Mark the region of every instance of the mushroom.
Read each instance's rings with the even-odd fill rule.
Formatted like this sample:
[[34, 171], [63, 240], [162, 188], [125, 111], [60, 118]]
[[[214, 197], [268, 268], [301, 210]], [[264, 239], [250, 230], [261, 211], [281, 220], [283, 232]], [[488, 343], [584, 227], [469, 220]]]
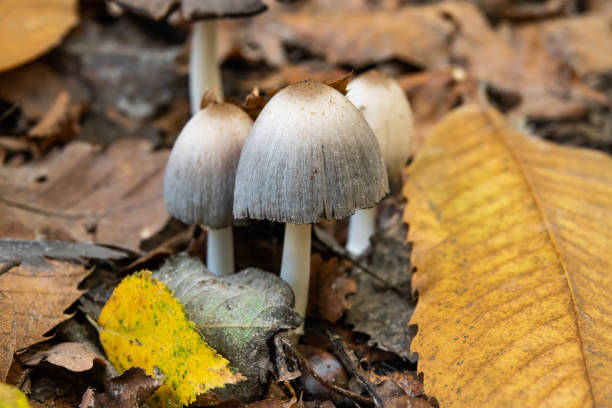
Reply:
[[[413, 119], [410, 104], [404, 92], [395, 79], [391, 78], [376, 70], [371, 70], [361, 75], [349, 83], [347, 97], [363, 114], [366, 120], [374, 132], [380, 146], [384, 161], [390, 178], [399, 177], [411, 153], [413, 129]], [[376, 208], [371, 208], [358, 211], [350, 218], [346, 248], [351, 254], [358, 256], [364, 253], [370, 245], [370, 237], [375, 233]]]
[[160, 20], [166, 18], [174, 12], [178, 11], [180, 18], [185, 21], [192, 22], [193, 28], [191, 47], [189, 84], [191, 109], [193, 115], [200, 110], [200, 102], [207, 89], [218, 88], [217, 98], [219, 102], [223, 100], [221, 74], [216, 60], [217, 48], [217, 20], [226, 17], [244, 17], [256, 15], [266, 10], [267, 6], [260, 0], [121, 0], [114, 0], [119, 4], [126, 8], [155, 20]]
[[232, 210], [236, 170], [242, 147], [253, 124], [252, 120], [240, 107], [227, 103], [213, 103], [193, 116], [184, 127], [174, 145], [167, 164], [164, 182], [164, 195], [167, 208], [170, 214], [186, 223], [209, 226], [207, 241], [207, 266], [215, 275], [225, 275], [234, 273], [233, 241], [232, 227], [233, 219]]
[[377, 141], [371, 129], [360, 112], [337, 90], [318, 82], [308, 80], [288, 86], [273, 96], [258, 116], [243, 148], [238, 166], [234, 199], [234, 217], [264, 219], [286, 223], [280, 276], [294, 289], [296, 311], [305, 317], [307, 303], [310, 267], [311, 224], [323, 219], [340, 219], [353, 214], [355, 210], [375, 206], [388, 191], [388, 179]]

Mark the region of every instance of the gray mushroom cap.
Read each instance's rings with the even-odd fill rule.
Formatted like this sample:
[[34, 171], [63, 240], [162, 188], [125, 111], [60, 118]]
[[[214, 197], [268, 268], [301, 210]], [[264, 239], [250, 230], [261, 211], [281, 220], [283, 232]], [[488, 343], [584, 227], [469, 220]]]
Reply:
[[164, 183], [164, 197], [169, 213], [185, 223], [205, 225], [213, 229], [228, 227], [233, 222], [232, 210], [235, 176], [241, 150], [253, 123], [251, 118], [237, 106], [226, 103], [210, 105], [193, 116], [184, 127], [174, 145], [167, 164]]
[[386, 170], [375, 136], [361, 113], [338, 91], [321, 83], [308, 80], [287, 87], [275, 95], [266, 105], [255, 122], [243, 149], [237, 171], [234, 199], [234, 217], [262, 219], [298, 224], [315, 223], [322, 219], [340, 219], [351, 215], [358, 209], [374, 207], [389, 190]]
[[181, 18], [188, 21], [229, 17], [244, 17], [258, 14], [266, 10], [267, 6], [260, 0], [113, 0], [118, 4], [139, 14], [155, 20], [160, 20], [166, 18], [176, 10], [180, 13]]

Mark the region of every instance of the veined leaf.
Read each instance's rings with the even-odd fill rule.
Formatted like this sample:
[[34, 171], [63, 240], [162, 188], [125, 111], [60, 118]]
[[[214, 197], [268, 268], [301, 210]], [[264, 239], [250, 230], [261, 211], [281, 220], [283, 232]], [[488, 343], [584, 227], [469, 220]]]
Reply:
[[523, 135], [512, 128], [494, 110], [471, 106], [453, 112], [434, 130], [411, 166], [404, 192], [409, 201], [404, 217], [410, 225], [408, 240], [414, 242], [413, 263], [417, 268], [413, 281], [420, 298], [411, 322], [418, 325], [418, 333], [411, 348], [420, 354], [419, 370], [424, 372], [424, 389], [446, 407], [537, 407], [612, 407], [612, 157], [593, 151], [559, 146]]
[[121, 372], [133, 367], [143, 368], [150, 376], [164, 376], [164, 383], [149, 400], [152, 405], [164, 407], [179, 407], [194, 401], [196, 396], [213, 388], [222, 387], [228, 383], [234, 383], [242, 379], [241, 375], [232, 373], [226, 360], [209, 347], [195, 329], [195, 325], [187, 319], [181, 305], [173, 296], [171, 291], [163, 283], [151, 278], [151, 271], [144, 271], [124, 279], [118, 286], [100, 314], [99, 321], [101, 342], [112, 364]]

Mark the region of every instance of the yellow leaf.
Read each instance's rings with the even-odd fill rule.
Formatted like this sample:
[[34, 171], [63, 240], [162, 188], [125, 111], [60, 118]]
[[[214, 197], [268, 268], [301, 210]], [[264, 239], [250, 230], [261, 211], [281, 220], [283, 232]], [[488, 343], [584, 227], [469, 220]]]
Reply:
[[31, 408], [27, 398], [24, 393], [15, 387], [4, 383], [0, 383], [0, 408]]
[[144, 271], [124, 279], [117, 287], [102, 311], [99, 318], [101, 342], [112, 364], [121, 372], [131, 367], [141, 367], [150, 375], [155, 376], [161, 374], [164, 378], [164, 383], [149, 401], [152, 405], [166, 407], [178, 407], [194, 401], [196, 396], [216, 387], [221, 387], [228, 383], [234, 383], [242, 379], [241, 374], [233, 374], [228, 366], [228, 361], [216, 353], [195, 330], [195, 325], [187, 319], [182, 307], [164, 283], [151, 278], [151, 271]]
[[413, 262], [417, 269], [412, 282], [420, 298], [411, 322], [418, 325], [418, 334], [411, 347], [420, 354], [419, 370], [423, 371], [426, 392], [437, 398], [443, 407], [612, 407], [612, 158], [602, 153], [556, 145], [526, 136], [514, 130], [492, 109], [469, 106], [451, 113], [432, 133], [410, 168], [404, 192], [409, 201], [404, 217], [410, 225], [408, 240], [414, 242]]
[[34, 59], [56, 45], [68, 31], [77, 23], [76, 0], [1, 0], [0, 5], [0, 57], [0, 72], [19, 66]]

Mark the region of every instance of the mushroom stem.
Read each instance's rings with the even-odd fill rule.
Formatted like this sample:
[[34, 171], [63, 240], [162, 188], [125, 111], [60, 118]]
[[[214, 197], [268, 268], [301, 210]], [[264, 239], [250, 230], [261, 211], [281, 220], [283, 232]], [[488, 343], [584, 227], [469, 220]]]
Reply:
[[[280, 274], [281, 278], [289, 284], [294, 291], [295, 299], [295, 309], [302, 317], [306, 317], [306, 312], [309, 288], [311, 245], [311, 224], [293, 224], [287, 223], [285, 229], [282, 257], [281, 273]], [[298, 335], [304, 332], [303, 324], [296, 331]]]
[[233, 252], [233, 241], [232, 226], [220, 229], [209, 229], [207, 239], [207, 267], [212, 273], [218, 276], [229, 275], [235, 272]]
[[217, 21], [213, 19], [199, 21], [193, 24], [193, 33], [191, 45], [190, 68], [189, 84], [190, 92], [190, 101], [192, 114], [196, 113], [200, 110], [201, 100], [206, 90], [212, 88], [218, 88], [218, 102], [222, 102], [223, 98], [222, 90], [221, 75], [216, 59]]
[[349, 219], [348, 235], [346, 247], [347, 251], [356, 257], [361, 255], [370, 247], [370, 237], [375, 233], [376, 217], [376, 207], [373, 208], [357, 210]]

